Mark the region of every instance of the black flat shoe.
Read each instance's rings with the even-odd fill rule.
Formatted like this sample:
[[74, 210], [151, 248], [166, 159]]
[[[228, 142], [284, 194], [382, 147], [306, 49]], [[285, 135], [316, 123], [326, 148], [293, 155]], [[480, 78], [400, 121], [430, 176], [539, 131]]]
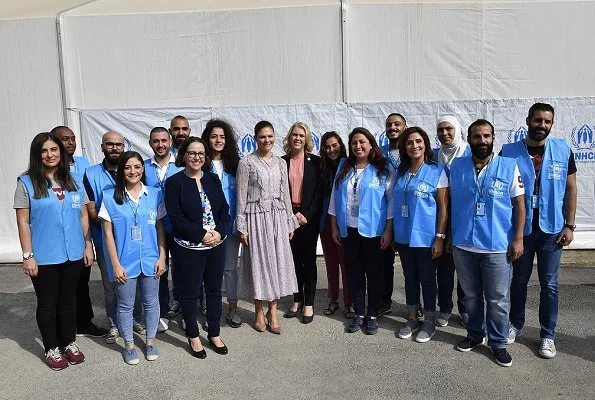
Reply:
[[303, 324], [309, 324], [313, 321], [314, 315], [314, 314], [310, 316], [303, 316], [302, 321]]
[[303, 306], [301, 304], [296, 311], [294, 311], [290, 309], [286, 311], [286, 312], [283, 316], [283, 317], [288, 319], [297, 317], [297, 316], [302, 310]]
[[200, 359], [205, 359], [207, 356], [207, 354], [204, 348], [200, 351], [195, 351], [192, 346], [190, 337], [189, 339], [188, 337], [188, 342], [190, 347], [190, 351], [193, 356]]
[[215, 345], [211, 338], [209, 337], [208, 336], [208, 341], [209, 345], [213, 351], [215, 351], [217, 354], [224, 355], [228, 354], [228, 349], [226, 345], [224, 343], [224, 345], [220, 347]]

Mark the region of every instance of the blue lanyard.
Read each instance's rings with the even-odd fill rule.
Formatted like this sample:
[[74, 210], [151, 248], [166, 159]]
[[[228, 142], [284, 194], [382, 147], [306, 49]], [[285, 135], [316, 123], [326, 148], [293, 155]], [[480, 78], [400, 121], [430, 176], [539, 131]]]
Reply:
[[138, 225], [137, 220], [138, 211], [142, 197], [142, 193], [139, 194], [138, 204], [134, 205], [132, 204], [135, 204], [131, 199], [127, 192], [126, 195], [126, 201], [128, 205], [129, 205], [133, 212], [134, 223], [134, 227]]
[[408, 199], [407, 201], [408, 195], [408, 190], [410, 183], [413, 179], [418, 173], [421, 169], [424, 166], [425, 162], [422, 162], [422, 163], [418, 168], [414, 174], [409, 173], [409, 175], [403, 191], [404, 200], [404, 204], [408, 204]]
[[162, 179], [160, 177], [158, 170], [158, 163], [157, 165], [154, 170], [155, 170], [156, 177], [159, 185], [161, 187], [162, 191], [164, 190], [165, 182], [167, 178], [167, 175], [170, 164], [169, 160], [165, 167], [165, 172]]
[[[483, 177], [483, 179], [480, 185], [478, 185], [479, 187], [479, 195], [482, 200], [485, 188], [486, 180], [487, 182], [490, 166], [490, 165], [493, 159], [493, 153], [490, 159], [490, 160], [485, 168], [486, 168], [486, 171]], [[481, 170], [478, 172], [481, 173]]]
[[357, 170], [355, 166], [353, 168], [354, 179], [353, 188], [353, 195], [355, 196], [357, 193], [358, 182], [365, 171], [366, 166], [358, 176], [357, 171]]

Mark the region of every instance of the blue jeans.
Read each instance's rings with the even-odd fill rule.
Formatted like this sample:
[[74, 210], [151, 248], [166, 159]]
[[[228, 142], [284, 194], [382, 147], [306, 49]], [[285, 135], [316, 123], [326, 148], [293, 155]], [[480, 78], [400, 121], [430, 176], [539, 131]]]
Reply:
[[[443, 313], [452, 313], [453, 307], [453, 303], [452, 296], [454, 288], [455, 265], [452, 253], [443, 252], [441, 256], [435, 260], [437, 267], [438, 300], [439, 310]], [[458, 281], [457, 286], [457, 307], [460, 315], [466, 312], [464, 305], [464, 293], [460, 284]]]
[[431, 249], [427, 247], [411, 247], [407, 244], [403, 244], [397, 243], [397, 249], [401, 261], [405, 282], [405, 290], [407, 311], [415, 311], [418, 305], [420, 293], [420, 284], [423, 297], [424, 309], [430, 316], [436, 311], [436, 298], [437, 294], [436, 277], [436, 265], [431, 255]]
[[511, 270], [511, 262], [506, 253], [475, 253], [453, 247], [453, 255], [458, 276], [465, 295], [464, 302], [466, 310], [469, 315], [469, 321], [467, 325], [467, 335], [470, 339], [480, 341], [486, 336], [486, 318], [488, 330], [488, 344], [493, 348], [506, 348], [509, 331], [509, 302], [508, 297], [509, 293]]
[[517, 329], [522, 329], [525, 323], [525, 309], [527, 294], [527, 285], [533, 269], [533, 259], [537, 253], [537, 269], [541, 288], [539, 310], [539, 320], [541, 327], [540, 334], [541, 338], [555, 339], [555, 331], [558, 314], [558, 276], [562, 250], [562, 246], [554, 242], [558, 234], [548, 234], [541, 231], [533, 232], [523, 238], [524, 251], [521, 257], [513, 263], [513, 274], [511, 286], [511, 298], [510, 321]]
[[159, 321], [159, 301], [158, 297], [159, 289], [159, 280], [152, 276], [148, 276], [142, 274], [135, 278], [128, 278], [125, 284], [115, 284], [118, 298], [117, 313], [118, 326], [120, 333], [127, 345], [133, 343], [133, 330], [132, 326], [133, 318], [133, 311], [137, 289], [137, 280], [140, 287], [141, 300], [145, 311], [146, 335], [146, 339], [150, 340], [155, 338]]

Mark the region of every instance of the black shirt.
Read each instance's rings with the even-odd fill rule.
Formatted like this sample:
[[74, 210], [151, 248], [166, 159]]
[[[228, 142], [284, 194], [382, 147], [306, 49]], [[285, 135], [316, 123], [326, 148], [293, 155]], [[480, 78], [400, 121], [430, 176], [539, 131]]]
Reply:
[[[95, 201], [95, 195], [93, 189], [90, 184], [87, 177], [86, 172], [83, 177], [83, 184], [85, 188], [89, 201]], [[102, 162], [103, 167], [110, 175], [114, 180], [115, 183], [116, 177], [116, 171], [114, 170], [108, 169], [105, 159]]]

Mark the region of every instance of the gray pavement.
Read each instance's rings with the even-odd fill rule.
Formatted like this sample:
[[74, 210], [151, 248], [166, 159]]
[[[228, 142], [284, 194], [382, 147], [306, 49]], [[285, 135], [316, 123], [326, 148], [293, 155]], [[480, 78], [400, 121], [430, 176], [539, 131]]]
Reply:
[[[387, 399], [392, 398], [415, 399], [595, 399], [595, 268], [562, 268], [560, 276], [560, 312], [557, 344], [558, 356], [551, 360], [541, 359], [537, 354], [539, 339], [538, 310], [539, 288], [535, 270], [530, 284], [527, 311], [528, 323], [523, 336], [508, 348], [513, 358], [513, 367], [505, 368], [496, 365], [487, 346], [482, 346], [469, 353], [457, 352], [453, 346], [466, 334], [457, 315], [448, 327], [440, 328], [431, 341], [424, 344], [396, 338], [395, 332], [405, 321], [403, 281], [400, 266], [396, 266], [393, 314], [380, 320], [380, 330], [376, 336], [343, 333], [346, 322], [341, 311], [329, 318], [321, 314], [326, 305], [326, 275], [323, 264], [319, 261], [319, 286], [315, 307], [316, 317], [311, 325], [302, 325], [297, 319], [281, 320], [283, 332], [278, 336], [268, 332], [258, 333], [248, 323], [235, 330], [223, 324], [222, 335], [230, 350], [229, 355], [220, 356], [207, 348], [208, 357], [204, 360], [195, 359], [190, 354], [182, 331], [173, 320], [170, 331], [158, 335], [159, 359], [151, 363], [143, 359], [137, 366], [126, 365], [121, 358], [122, 343], [106, 345], [104, 339], [78, 338], [77, 342], [87, 357], [84, 363], [56, 372], [46, 367], [43, 360], [43, 350], [35, 319], [36, 300], [30, 281], [17, 265], [0, 265], [0, 296], [0, 399], [52, 399], [56, 398], [91, 399], [120, 398], [158, 399], [162, 398], [243, 399]], [[98, 269], [93, 266], [91, 289], [97, 323], [107, 325]], [[240, 302], [243, 317], [249, 322], [253, 319], [253, 308], [249, 302]], [[286, 311], [291, 299], [281, 300], [280, 309]], [[137, 335], [137, 345], [143, 350], [143, 339]]]

